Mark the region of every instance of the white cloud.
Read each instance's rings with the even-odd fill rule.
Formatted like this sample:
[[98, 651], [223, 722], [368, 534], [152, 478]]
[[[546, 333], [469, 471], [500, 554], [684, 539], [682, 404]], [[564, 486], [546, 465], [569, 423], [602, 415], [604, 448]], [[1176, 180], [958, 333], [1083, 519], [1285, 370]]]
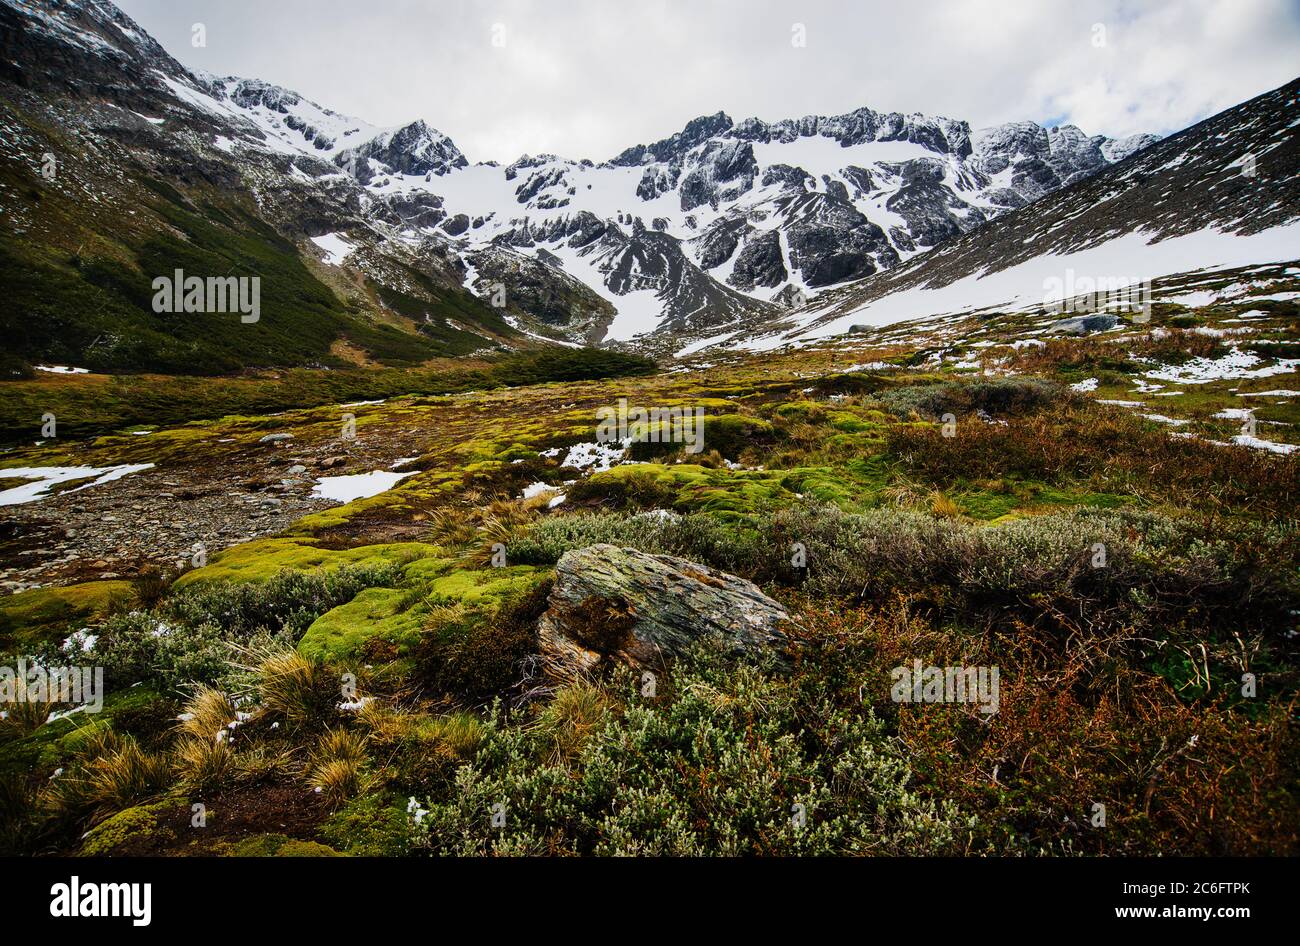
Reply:
[[[865, 105], [881, 110], [917, 111], [967, 119], [975, 126], [1016, 119], [1072, 121], [1090, 133], [1170, 132], [1292, 79], [1300, 54], [1300, 11], [1287, 0], [1079, 0], [1069, 3], [980, 0], [925, 0], [913, 3], [811, 0], [660, 0], [613, 4], [605, 0], [373, 0], [365, 5], [345, 0], [118, 0], [122, 7], [186, 65], [223, 74], [254, 76], [287, 86], [328, 107], [387, 126], [422, 118], [451, 136], [472, 160], [512, 160], [524, 151], [606, 159], [629, 145], [667, 136], [697, 115], [724, 109], [737, 120], [754, 114], [767, 119], [838, 113]], [[192, 48], [189, 27], [197, 21], [207, 24], [207, 48]], [[806, 27], [807, 47], [791, 46], [791, 27], [798, 22]], [[505, 25], [505, 47], [492, 46], [493, 24]], [[1094, 24], [1105, 26], [1106, 46], [1093, 45]]]

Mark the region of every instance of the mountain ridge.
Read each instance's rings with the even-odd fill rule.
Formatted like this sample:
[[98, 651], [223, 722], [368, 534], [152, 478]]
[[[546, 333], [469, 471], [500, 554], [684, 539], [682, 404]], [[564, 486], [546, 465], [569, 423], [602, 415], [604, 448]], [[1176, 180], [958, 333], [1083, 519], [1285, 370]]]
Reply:
[[[421, 119], [387, 129], [339, 113], [272, 82], [189, 71], [108, 0], [44, 0], [34, 5], [2, 0], [0, 18], [14, 52], [3, 73], [15, 90], [59, 92], [50, 110], [55, 121], [86, 123], [135, 150], [117, 175], [161, 176], [163, 182], [247, 192], [257, 213], [298, 246], [312, 272], [369, 322], [404, 332], [467, 332], [485, 349], [543, 343], [612, 345], [666, 350], [675, 339], [696, 340], [738, 325], [776, 325], [823, 295], [826, 306], [863, 280], [878, 279], [1003, 217], [1143, 154], [1158, 140], [1146, 134], [1117, 139], [1023, 121], [976, 129], [960, 119], [859, 108], [841, 115], [735, 121], [724, 110], [698, 116], [664, 139], [631, 146], [603, 162], [526, 154], [509, 164], [470, 161], [452, 139]], [[426, 308], [448, 293], [482, 315], [445, 322]], [[105, 119], [105, 106], [124, 108], [131, 114]]]
[[[1300, 257], [1300, 174], [1300, 134], [1292, 115], [1300, 90], [1299, 78], [1174, 134], [1121, 163], [1047, 195], [875, 278], [837, 287], [780, 325], [757, 326], [746, 342], [763, 348], [828, 336], [830, 326], [850, 331], [855, 316], [872, 325], [901, 307], [912, 307], [915, 317], [1044, 305], [1041, 272], [1019, 282], [1003, 278], [1003, 298], [991, 288], [997, 279], [1048, 260], [1055, 276], [1077, 266], [1089, 275], [1151, 280], [1208, 267], [1289, 261]], [[1121, 253], [1103, 256], [1117, 239], [1134, 243]], [[952, 302], [963, 295], [969, 304]]]

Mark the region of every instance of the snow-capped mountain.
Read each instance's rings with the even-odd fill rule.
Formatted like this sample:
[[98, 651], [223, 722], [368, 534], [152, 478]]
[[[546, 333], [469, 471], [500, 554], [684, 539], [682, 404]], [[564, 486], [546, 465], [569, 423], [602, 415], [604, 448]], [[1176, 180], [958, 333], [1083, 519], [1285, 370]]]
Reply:
[[[33, 71], [86, 98], [103, 98], [159, 121], [162, 132], [184, 123], [189, 144], [213, 160], [232, 159], [268, 209], [333, 200], [345, 211], [332, 221], [322, 208], [287, 215], [310, 238], [327, 226], [363, 244], [376, 238], [365, 229], [379, 225], [384, 239], [437, 240], [461, 262], [468, 288], [483, 296], [507, 275], [523, 271], [510, 258], [526, 257], [532, 285], [554, 283], [574, 311], [562, 322], [553, 307], [541, 321], [568, 338], [590, 340], [605, 326], [604, 341], [626, 341], [651, 333], [694, 333], [749, 317], [769, 317], [834, 285], [871, 275], [1118, 161], [1155, 140], [1146, 134], [1115, 142], [1068, 126], [1049, 130], [1027, 122], [974, 131], [963, 121], [860, 109], [844, 115], [736, 122], [722, 112], [697, 118], [668, 139], [631, 147], [603, 162], [527, 155], [508, 165], [470, 162], [449, 138], [421, 121], [386, 130], [335, 112], [293, 92], [258, 80], [197, 74], [185, 69], [107, 0], [3, 0], [18, 29], [41, 34], [28, 44], [41, 61], [14, 60], [15, 80], [30, 84]], [[256, 167], [269, 159], [285, 169], [291, 201]], [[591, 292], [573, 292], [575, 281]]]
[[[71, 151], [66, 175], [50, 185], [81, 202], [86, 232], [110, 233], [140, 190], [217, 189], [290, 241], [356, 317], [390, 328], [487, 348], [552, 342], [625, 344], [670, 351], [689, 341], [804, 328], [853, 311], [851, 302], [967, 257], [988, 260], [991, 234], [1020, 233], [997, 243], [1009, 263], [1091, 225], [1120, 234], [1144, 225], [1139, 197], [1158, 215], [1177, 211], [1153, 185], [1119, 202], [1097, 181], [1126, 182], [1167, 150], [1148, 134], [1117, 140], [1023, 121], [979, 130], [960, 120], [859, 109], [844, 115], [736, 122], [723, 112], [697, 117], [667, 139], [633, 146], [602, 162], [543, 155], [522, 157], [507, 165], [469, 160], [449, 137], [419, 119], [397, 128], [379, 128], [260, 80], [199, 74], [186, 69], [108, 0], [0, 0], [0, 102], [13, 158], [30, 171], [51, 148]], [[1101, 208], [1071, 197], [1066, 219], [1042, 224], [1045, 200], [1082, 193]], [[39, 228], [40, 216], [9, 193], [11, 218]], [[49, 128], [61, 129], [82, 144], [49, 141]], [[1116, 207], [1126, 208], [1122, 221], [1107, 224]]]
[[566, 270], [600, 293], [618, 312], [607, 338], [623, 341], [648, 332], [683, 331], [723, 324], [742, 314], [769, 311], [765, 303], [812, 296], [820, 289], [877, 272], [1121, 159], [1156, 140], [1146, 134], [1121, 141], [1089, 136], [1070, 126], [1048, 130], [1026, 122], [972, 133], [967, 123], [861, 109], [850, 114], [767, 123], [753, 118], [737, 124], [723, 113], [697, 118], [669, 139], [631, 148], [600, 164], [545, 155], [524, 157], [507, 166], [466, 163], [449, 142], [432, 167], [409, 164], [408, 151], [363, 146], [350, 153], [370, 159], [356, 168], [356, 176], [378, 200], [421, 193], [438, 196], [447, 215], [441, 227], [470, 258], [506, 246]]
[[[1300, 260], [1300, 120], [1296, 112], [1300, 83], [1298, 79], [1142, 149], [1129, 160], [1084, 177], [972, 232], [955, 238], [881, 275], [835, 288], [777, 322], [754, 320], [676, 350], [701, 351], [716, 345], [764, 350], [832, 338], [861, 326], [878, 326], [924, 317], [1043, 308], [1052, 286], [1074, 279], [1080, 287], [1106, 280], [1135, 286], [1151, 280], [1157, 302], [1164, 282], [1175, 293], [1190, 280], [1167, 277], [1203, 271]], [[1115, 143], [1111, 152], [1123, 152], [1124, 143]]]

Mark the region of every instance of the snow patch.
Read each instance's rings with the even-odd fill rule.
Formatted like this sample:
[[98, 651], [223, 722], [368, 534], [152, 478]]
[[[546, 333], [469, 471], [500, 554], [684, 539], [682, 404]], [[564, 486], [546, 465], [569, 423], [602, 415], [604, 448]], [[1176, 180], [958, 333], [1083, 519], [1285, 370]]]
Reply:
[[367, 473], [336, 476], [319, 478], [311, 494], [313, 498], [319, 498], [344, 503], [377, 495], [390, 489], [403, 479], [413, 475], [417, 472], [372, 471]]
[[329, 265], [339, 266], [355, 248], [339, 233], [330, 233], [320, 236], [311, 238], [311, 242], [321, 249], [325, 257], [324, 262]]
[[74, 492], [117, 480], [134, 473], [152, 468], [153, 463], [119, 465], [101, 468], [85, 467], [24, 467], [0, 469], [0, 479], [9, 478], [27, 479], [32, 481], [0, 492], [0, 506], [20, 505], [46, 498], [53, 487], [63, 483], [93, 477], [92, 481], [65, 491]]

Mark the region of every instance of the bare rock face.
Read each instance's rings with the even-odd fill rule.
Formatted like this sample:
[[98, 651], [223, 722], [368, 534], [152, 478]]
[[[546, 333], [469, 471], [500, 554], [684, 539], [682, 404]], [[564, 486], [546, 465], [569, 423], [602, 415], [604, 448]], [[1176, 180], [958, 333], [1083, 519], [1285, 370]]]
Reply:
[[654, 555], [603, 543], [563, 554], [557, 565], [557, 577], [539, 628], [541, 646], [549, 672], [564, 678], [595, 669], [609, 659], [637, 666], [657, 666], [699, 640], [712, 637], [737, 654], [755, 653], [766, 648], [780, 648], [788, 641], [783, 627], [791, 620], [785, 609], [748, 581], [674, 556]]

